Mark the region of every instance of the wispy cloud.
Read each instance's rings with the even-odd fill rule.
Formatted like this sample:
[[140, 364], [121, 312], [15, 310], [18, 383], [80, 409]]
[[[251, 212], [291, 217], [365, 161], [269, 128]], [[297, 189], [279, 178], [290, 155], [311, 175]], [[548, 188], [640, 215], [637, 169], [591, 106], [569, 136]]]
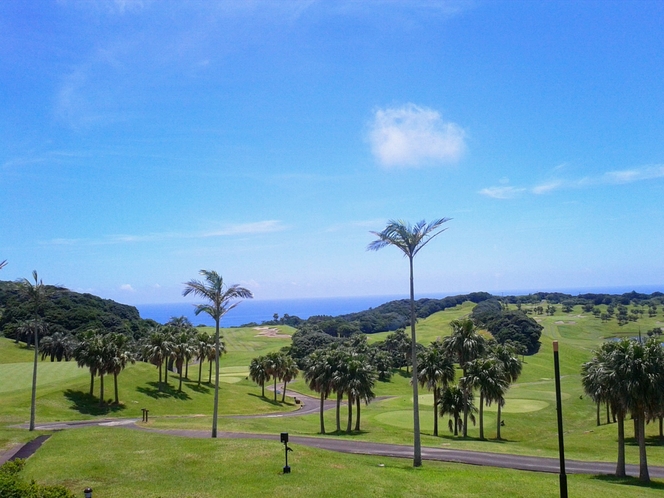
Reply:
[[156, 242], [160, 242], [169, 240], [192, 239], [200, 239], [240, 235], [262, 234], [283, 231], [288, 228], [279, 220], [267, 220], [257, 222], [229, 225], [217, 230], [194, 232], [158, 232], [139, 235], [110, 235], [95, 239], [77, 238], [79, 239], [63, 238], [54, 239], [42, 243], [48, 245], [103, 245], [137, 243]]
[[524, 188], [518, 188], [510, 186], [494, 186], [485, 188], [479, 191], [479, 193], [488, 197], [499, 199], [510, 199], [515, 197], [527, 190]]
[[621, 185], [660, 178], [664, 178], [664, 165], [650, 165], [642, 167], [624, 170], [609, 171], [599, 175], [593, 176], [588, 176], [574, 180], [556, 179], [531, 187], [494, 186], [481, 189], [478, 193], [490, 197], [498, 199], [508, 199], [516, 197], [518, 194], [527, 192], [537, 195], [547, 194], [557, 190], [570, 189], [576, 189], [605, 186], [610, 185]]
[[457, 162], [466, 150], [464, 130], [458, 124], [443, 121], [439, 112], [432, 109], [410, 103], [400, 107], [375, 110], [374, 119], [370, 125], [369, 138], [372, 152], [380, 164], [387, 167], [414, 167], [431, 164]]
[[120, 290], [133, 293], [136, 292], [134, 288], [130, 285], [132, 284], [123, 284], [120, 286]]

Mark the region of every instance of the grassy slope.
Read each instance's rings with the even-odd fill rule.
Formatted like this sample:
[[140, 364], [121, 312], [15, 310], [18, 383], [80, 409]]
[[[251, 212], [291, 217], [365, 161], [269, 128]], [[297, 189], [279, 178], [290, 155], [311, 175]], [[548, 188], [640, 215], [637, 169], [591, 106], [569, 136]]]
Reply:
[[[42, 483], [63, 483], [77, 491], [91, 485], [96, 496], [108, 498], [123, 498], [127, 496], [158, 497], [275, 496], [310, 496], [333, 497], [348, 495], [405, 497], [414, 496], [449, 496], [462, 497], [486, 495], [489, 482], [492, 497], [557, 497], [557, 475], [428, 462], [422, 469], [413, 469], [407, 460], [342, 454], [293, 445], [295, 450], [288, 459], [293, 471], [288, 475], [280, 474], [283, 463], [283, 446], [277, 442], [237, 440], [193, 440], [139, 432], [123, 429], [92, 428], [56, 433], [27, 464], [25, 477], [38, 479]], [[616, 484], [614, 480], [587, 476], [569, 476], [570, 496], [597, 496], [622, 498], [659, 496], [662, 486], [653, 485], [649, 488]]]
[[[572, 313], [536, 317], [544, 327], [542, 346], [538, 354], [526, 358], [523, 375], [510, 391], [504, 413], [506, 424], [501, 431], [507, 442], [477, 441], [478, 427], [471, 427], [469, 440], [454, 438], [446, 431], [447, 420], [441, 420], [441, 438], [431, 436], [433, 415], [430, 396], [423, 390], [421, 419], [424, 445], [553, 456], [557, 454], [552, 354], [551, 340], [560, 340], [565, 424], [565, 442], [568, 458], [614, 461], [616, 452], [616, 424], [595, 426], [595, 406], [582, 394], [579, 371], [581, 363], [590, 359], [593, 350], [604, 338], [637, 335], [639, 327], [644, 331], [661, 324], [662, 317], [646, 318], [620, 328], [615, 322], [603, 324], [592, 316], [583, 316], [578, 307]], [[156, 368], [141, 363], [131, 367], [120, 376], [120, 395], [125, 407], [109, 414], [113, 416], [138, 416], [141, 407], [148, 407], [156, 418], [150, 423], [157, 427], [210, 428], [211, 391], [206, 387], [198, 391], [194, 383], [185, 383], [184, 395], [179, 397], [171, 390], [167, 396], [159, 396], [155, 389]], [[282, 408], [260, 398], [260, 390], [244, 378], [251, 358], [288, 344], [289, 340], [258, 337], [253, 329], [227, 329], [223, 331], [229, 353], [223, 359], [221, 402], [221, 414], [273, 412]], [[341, 437], [412, 444], [412, 403], [409, 376], [402, 372], [395, 375], [390, 383], [377, 383], [376, 395], [393, 397], [362, 408], [362, 434]], [[70, 364], [40, 364], [40, 383], [37, 420], [88, 418], [99, 414], [81, 394], [87, 392], [89, 384], [88, 373]], [[26, 421], [28, 412], [30, 363], [8, 364], [3, 358], [17, 358], [31, 361], [31, 351], [21, 350], [8, 340], [0, 341], [0, 390], [4, 390], [0, 413], [0, 446], [26, 438], [26, 432], [4, 429], [8, 424]], [[316, 434], [319, 428], [317, 415], [300, 417], [251, 419], [221, 419], [219, 429], [277, 433], [283, 431], [302, 434]], [[474, 305], [468, 304], [433, 315], [418, 324], [418, 339], [424, 344], [449, 334], [449, 322], [470, 312]], [[649, 463], [664, 465], [664, 447], [655, 437], [655, 427], [648, 426], [651, 445], [648, 450]], [[489, 438], [495, 434], [495, 412], [487, 411], [484, 425]], [[638, 463], [638, 454], [634, 442], [630, 439], [627, 450], [627, 463]], [[334, 424], [334, 411], [325, 413], [328, 433]], [[302, 379], [291, 384], [296, 390], [307, 391]], [[202, 415], [198, 417], [168, 418], [159, 415]], [[197, 379], [198, 367], [190, 367], [190, 379]], [[370, 336], [370, 341], [382, 340], [387, 333]], [[107, 382], [106, 398], [112, 396], [112, 382]], [[67, 390], [79, 393], [79, 398], [62, 394]], [[170, 376], [170, 385], [177, 388], [176, 377]], [[203, 367], [204, 380], [208, 372], [206, 363]], [[530, 406], [538, 411], [522, 411]], [[286, 333], [292, 333], [293, 329], [283, 328]], [[345, 462], [346, 456], [338, 458]]]

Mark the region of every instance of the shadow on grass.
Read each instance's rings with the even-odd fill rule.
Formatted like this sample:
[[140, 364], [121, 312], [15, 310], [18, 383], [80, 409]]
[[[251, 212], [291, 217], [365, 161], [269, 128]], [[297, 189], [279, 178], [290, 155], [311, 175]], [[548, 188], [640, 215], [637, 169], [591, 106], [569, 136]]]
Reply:
[[613, 475], [597, 475], [592, 477], [592, 479], [614, 484], [646, 488], [651, 489], [657, 489], [664, 490], [664, 483], [660, 482], [652, 482], [646, 483], [641, 481], [635, 477], [617, 477]]
[[75, 410], [82, 414], [97, 415], [102, 415], [119, 412], [125, 409], [125, 405], [105, 404], [99, 407], [99, 399], [96, 397], [84, 392], [67, 389], [64, 393], [65, 398], [66, 398], [74, 404], [69, 408]]
[[266, 397], [268, 396], [263, 396], [253, 393], [247, 393], [248, 396], [250, 396], [261, 399], [261, 400], [274, 406], [295, 406], [295, 404], [287, 401], [283, 403], [282, 403], [279, 398], [276, 402], [273, 398]]
[[139, 386], [135, 389], [139, 392], [155, 399], [172, 398], [183, 400], [188, 400], [192, 398], [186, 392], [178, 392], [177, 389], [169, 384], [162, 384], [161, 390], [159, 390], [159, 382], [148, 382], [148, 387]]
[[401, 369], [398, 369], [397, 371], [397, 375], [402, 376], [400, 377], [410, 379], [412, 376], [412, 374]]
[[194, 382], [185, 382], [185, 385], [190, 389], [195, 392], [201, 393], [204, 394], [209, 394], [214, 389], [210, 386], [207, 386], [203, 383], [199, 386], [197, 382], [198, 381]]
[[[648, 436], [645, 441], [646, 447], [664, 446], [664, 440], [657, 436]], [[631, 446], [638, 447], [638, 440], [633, 437], [629, 438], [625, 438], [625, 442], [626, 446]]]

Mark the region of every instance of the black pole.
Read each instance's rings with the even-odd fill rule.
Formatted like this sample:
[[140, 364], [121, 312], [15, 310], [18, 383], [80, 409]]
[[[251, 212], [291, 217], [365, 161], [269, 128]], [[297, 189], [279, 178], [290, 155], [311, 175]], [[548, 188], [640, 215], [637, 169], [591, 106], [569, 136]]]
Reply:
[[567, 481], [565, 469], [564, 443], [563, 432], [562, 403], [561, 399], [560, 376], [558, 341], [553, 341], [554, 366], [555, 374], [556, 401], [559, 448], [560, 468], [559, 480], [560, 486], [560, 498], [568, 498]]

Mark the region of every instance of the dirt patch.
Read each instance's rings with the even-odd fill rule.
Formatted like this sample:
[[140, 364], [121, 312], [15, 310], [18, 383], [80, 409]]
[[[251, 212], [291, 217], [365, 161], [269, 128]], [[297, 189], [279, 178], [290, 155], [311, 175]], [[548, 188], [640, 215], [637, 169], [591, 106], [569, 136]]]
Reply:
[[289, 338], [292, 336], [285, 334], [281, 334], [279, 330], [275, 328], [265, 327], [256, 327], [253, 329], [260, 332], [255, 336], [258, 337], [281, 338]]
[[560, 325], [566, 325], [564, 324], [571, 325], [576, 325], [576, 322], [574, 321], [566, 321], [568, 322], [562, 321], [556, 321], [555, 324]]

